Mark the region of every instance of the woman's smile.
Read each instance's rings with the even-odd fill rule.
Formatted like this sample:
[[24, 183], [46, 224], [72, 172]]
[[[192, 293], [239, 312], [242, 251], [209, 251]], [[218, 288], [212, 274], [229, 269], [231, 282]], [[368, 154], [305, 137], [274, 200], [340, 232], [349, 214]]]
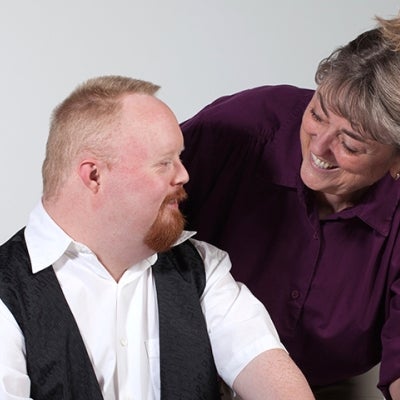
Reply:
[[314, 154], [315, 153], [310, 152], [311, 156], [312, 164], [318, 168], [321, 169], [325, 170], [329, 170], [333, 169], [338, 168], [338, 166], [330, 163], [329, 162], [318, 157]]

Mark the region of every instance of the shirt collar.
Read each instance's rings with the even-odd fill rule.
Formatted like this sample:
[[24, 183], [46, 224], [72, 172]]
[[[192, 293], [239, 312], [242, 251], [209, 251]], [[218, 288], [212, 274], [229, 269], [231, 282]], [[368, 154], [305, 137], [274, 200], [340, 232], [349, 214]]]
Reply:
[[[354, 206], [328, 216], [323, 220], [332, 220], [358, 218], [380, 234], [386, 237], [390, 232], [391, 226], [394, 214], [398, 208], [400, 197], [400, 182], [395, 182], [391, 176], [388, 174], [370, 187], [359, 203]], [[301, 199], [304, 203], [315, 207], [315, 202], [310, 190], [305, 186], [300, 177], [298, 179], [297, 190]]]
[[194, 231], [183, 231], [181, 235], [178, 240], [177, 240], [173, 246], [174, 247], [182, 243], [195, 235], [197, 233]]
[[387, 236], [390, 231], [394, 214], [398, 208], [400, 196], [400, 182], [395, 182], [391, 176], [388, 174], [371, 187], [369, 189], [365, 196], [360, 203], [353, 207], [343, 211], [343, 217], [351, 217], [356, 216], [382, 235]]
[[[25, 231], [25, 239], [29, 254], [32, 267], [32, 272], [36, 273], [48, 267], [58, 260], [71, 246], [79, 251], [86, 252], [91, 251], [84, 245], [73, 241], [73, 239], [63, 231], [49, 215], [44, 208], [41, 200], [32, 211], [29, 216], [28, 222]], [[174, 245], [175, 246], [180, 244], [197, 233], [190, 231], [183, 231], [181, 235]], [[151, 265], [155, 263], [158, 255], [154, 254], [147, 259]]]
[[41, 201], [40, 201], [32, 211], [29, 216], [28, 222], [25, 231], [25, 238], [32, 266], [32, 272], [35, 273], [51, 265], [62, 256], [73, 241], [51, 218], [45, 210]]

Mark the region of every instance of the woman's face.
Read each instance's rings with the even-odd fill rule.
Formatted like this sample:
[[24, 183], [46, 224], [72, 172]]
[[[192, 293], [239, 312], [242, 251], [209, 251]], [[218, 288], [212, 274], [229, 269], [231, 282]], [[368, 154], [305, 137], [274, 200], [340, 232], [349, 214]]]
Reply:
[[345, 202], [352, 202], [365, 189], [380, 179], [390, 170], [394, 176], [400, 169], [400, 159], [399, 152], [392, 146], [379, 143], [373, 140], [367, 139], [353, 129], [349, 121], [335, 114], [327, 109], [320, 94], [316, 92], [304, 113], [300, 133], [303, 161], [301, 167], [301, 177], [305, 185], [311, 189], [325, 194], [327, 198], [337, 197]]

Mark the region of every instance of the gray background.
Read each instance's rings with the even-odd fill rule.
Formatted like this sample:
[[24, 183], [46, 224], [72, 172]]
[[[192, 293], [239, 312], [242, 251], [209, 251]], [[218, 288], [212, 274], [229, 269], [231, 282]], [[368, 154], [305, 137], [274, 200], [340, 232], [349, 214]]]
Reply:
[[29, 212], [41, 196], [41, 167], [51, 111], [75, 86], [90, 77], [106, 74], [121, 74], [152, 81], [162, 86], [159, 96], [172, 107], [180, 121], [186, 119], [216, 97], [258, 85], [287, 83], [305, 87], [314, 87], [313, 77], [317, 62], [338, 46], [347, 42], [361, 32], [374, 26], [373, 15], [388, 17], [396, 15], [400, 7], [400, 3], [393, 0], [299, 0], [287, 1], [257, 0], [130, 0], [70, 0], [66, 1], [48, 0], [0, 0], [0, 47], [1, 51], [0, 76], [0, 130], [1, 134], [0, 159], [0, 242], [4, 241], [16, 230], [25, 224]]

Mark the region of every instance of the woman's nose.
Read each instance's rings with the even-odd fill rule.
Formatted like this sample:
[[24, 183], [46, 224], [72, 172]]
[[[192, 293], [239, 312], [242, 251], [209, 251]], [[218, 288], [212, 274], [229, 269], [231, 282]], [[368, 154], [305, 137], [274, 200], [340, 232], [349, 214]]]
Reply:
[[330, 151], [334, 136], [329, 130], [319, 130], [319, 131], [312, 134], [311, 137], [311, 146], [313, 153], [317, 154], [322, 155]]

